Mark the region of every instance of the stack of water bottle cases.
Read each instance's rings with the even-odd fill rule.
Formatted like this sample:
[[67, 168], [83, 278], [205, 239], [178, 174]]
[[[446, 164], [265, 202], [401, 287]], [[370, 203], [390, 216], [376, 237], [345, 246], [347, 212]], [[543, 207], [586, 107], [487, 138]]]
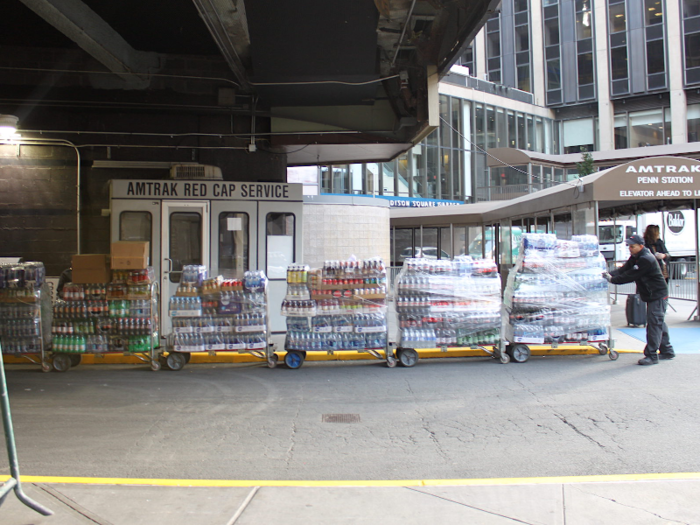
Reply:
[[523, 234], [516, 266], [510, 270], [504, 295], [503, 331], [508, 342], [544, 344], [568, 342], [601, 342], [609, 340], [610, 311], [608, 285], [602, 274], [606, 267], [605, 261], [599, 250], [597, 237], [592, 235], [577, 235], [568, 240], [559, 239], [553, 234]]
[[46, 322], [50, 326], [50, 309], [42, 314], [42, 302], [50, 302], [50, 295], [41, 293], [45, 278], [45, 270], [43, 263], [37, 262], [0, 265], [0, 341], [3, 353], [8, 354], [39, 354], [43, 352], [44, 343], [48, 338], [43, 335], [42, 324]]
[[267, 299], [266, 291], [268, 279], [263, 271], [247, 271], [242, 279], [225, 279], [221, 276], [208, 279], [206, 266], [188, 265], [183, 268], [182, 278], [175, 295], [170, 299], [169, 308], [173, 329], [168, 338], [168, 351], [188, 353], [195, 352], [211, 352], [234, 351], [241, 353], [259, 353], [267, 348], [268, 334]]
[[62, 299], [57, 300], [54, 305], [52, 330], [53, 340], [52, 352], [72, 354], [101, 354], [111, 352], [150, 353], [158, 344], [158, 314], [157, 295], [154, 291], [155, 272], [151, 266], [144, 269], [130, 270], [111, 270], [111, 283], [87, 284], [66, 283], [62, 292]]
[[287, 270], [287, 293], [280, 312], [287, 317], [287, 334], [285, 344], [285, 350], [334, 352], [340, 350], [362, 351], [385, 350], [387, 343], [386, 269], [382, 259], [374, 258], [364, 260], [326, 261], [321, 269], [311, 270], [308, 266], [292, 265]]
[[400, 346], [405, 348], [467, 347], [493, 345], [500, 341], [501, 280], [493, 259], [473, 259], [467, 255], [450, 260], [434, 260], [422, 258], [406, 259], [396, 282], [396, 304], [400, 333]]

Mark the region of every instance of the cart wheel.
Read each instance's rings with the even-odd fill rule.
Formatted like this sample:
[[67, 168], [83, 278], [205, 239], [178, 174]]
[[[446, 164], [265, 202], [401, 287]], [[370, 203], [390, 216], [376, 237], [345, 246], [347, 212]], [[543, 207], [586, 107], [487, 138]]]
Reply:
[[43, 362], [41, 366], [42, 368], [42, 372], [46, 373], [51, 371], [52, 368], [50, 364], [45, 362]]
[[305, 353], [301, 351], [295, 350], [289, 350], [285, 356], [284, 361], [287, 367], [291, 369], [297, 369], [301, 367], [305, 359]]
[[182, 353], [178, 353], [174, 352], [169, 354], [166, 359], [166, 361], [168, 368], [174, 371], [179, 371], [185, 366], [186, 362], [186, 357]]
[[608, 355], [610, 359], [614, 361], [618, 359], [619, 355], [619, 353], [618, 352], [614, 350], [610, 350], [609, 354]]
[[272, 353], [268, 358], [268, 366], [271, 370], [272, 369], [276, 368], [277, 365], [279, 360], [279, 356], [275, 353]]
[[56, 371], [61, 372], [65, 372], [70, 369], [71, 364], [71, 360], [69, 355], [65, 354], [56, 354], [53, 359], [53, 367]]
[[69, 356], [71, 367], [73, 367], [78, 366], [81, 362], [81, 354], [73, 354]]
[[608, 348], [605, 344], [601, 344], [599, 347], [599, 354], [601, 355], [605, 355], [607, 354], [609, 349]]
[[396, 358], [392, 357], [388, 357], [386, 363], [389, 368], [395, 368], [397, 364], [397, 362]]
[[523, 363], [527, 361], [530, 357], [531, 353], [530, 349], [527, 345], [521, 344], [517, 344], [509, 347], [507, 351], [513, 361], [519, 363]]
[[500, 362], [503, 364], [509, 364], [511, 359], [509, 354], [507, 353], [502, 353], [500, 356]]
[[161, 368], [161, 364], [159, 361], [155, 361], [155, 360], [151, 362], [151, 367], [152, 371], [159, 371]]
[[418, 354], [415, 349], [409, 348], [405, 348], [397, 350], [398, 358], [400, 364], [405, 367], [413, 367], [417, 363], [419, 358]]
[[189, 363], [191, 358], [191, 354], [189, 353], [184, 353], [180, 355], [183, 355], [185, 359], [185, 364], [187, 364]]

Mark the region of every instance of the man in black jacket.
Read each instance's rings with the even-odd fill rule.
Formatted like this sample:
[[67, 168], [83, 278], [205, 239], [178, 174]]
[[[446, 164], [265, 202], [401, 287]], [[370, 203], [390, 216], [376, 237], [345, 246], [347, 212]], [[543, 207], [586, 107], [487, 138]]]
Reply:
[[639, 235], [635, 234], [625, 240], [631, 254], [627, 262], [620, 268], [610, 273], [604, 272], [603, 276], [613, 284], [622, 284], [635, 282], [640, 299], [647, 304], [647, 319], [646, 330], [647, 344], [644, 350], [645, 358], [638, 360], [638, 365], [648, 365], [657, 364], [659, 359], [673, 359], [675, 354], [670, 342], [668, 328], [664, 320], [668, 299], [668, 288], [656, 258], [644, 245], [644, 239]]

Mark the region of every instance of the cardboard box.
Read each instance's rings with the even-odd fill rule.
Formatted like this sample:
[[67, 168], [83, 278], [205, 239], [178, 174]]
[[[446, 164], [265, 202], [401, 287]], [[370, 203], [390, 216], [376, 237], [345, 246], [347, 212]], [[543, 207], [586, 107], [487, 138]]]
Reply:
[[118, 241], [111, 244], [111, 265], [112, 269], [145, 269], [149, 264], [149, 242]]
[[110, 256], [105, 254], [81, 254], [72, 256], [72, 282], [79, 284], [94, 284], [107, 283], [111, 281], [110, 260]]

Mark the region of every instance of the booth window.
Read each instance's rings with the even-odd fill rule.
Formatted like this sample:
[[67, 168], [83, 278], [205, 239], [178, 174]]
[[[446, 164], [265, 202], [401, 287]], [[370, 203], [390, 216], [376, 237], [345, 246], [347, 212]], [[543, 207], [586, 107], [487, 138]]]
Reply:
[[170, 281], [174, 283], [180, 282], [183, 266], [188, 265], [202, 265], [202, 217], [199, 213], [193, 212], [173, 212], [170, 216], [170, 229], [169, 248], [170, 252], [169, 257], [172, 261], [172, 268], [170, 274]]
[[268, 213], [266, 219], [266, 228], [267, 276], [270, 279], [286, 279], [286, 273], [287, 267], [295, 261], [295, 255], [294, 251], [295, 243], [295, 215], [291, 213]]
[[149, 242], [149, 259], [152, 260], [152, 213], [145, 211], [125, 211], [120, 214], [119, 221], [119, 241]]
[[224, 212], [219, 215], [219, 254], [218, 269], [225, 278], [242, 278], [245, 271], [249, 270], [249, 217], [247, 213], [231, 212]]

